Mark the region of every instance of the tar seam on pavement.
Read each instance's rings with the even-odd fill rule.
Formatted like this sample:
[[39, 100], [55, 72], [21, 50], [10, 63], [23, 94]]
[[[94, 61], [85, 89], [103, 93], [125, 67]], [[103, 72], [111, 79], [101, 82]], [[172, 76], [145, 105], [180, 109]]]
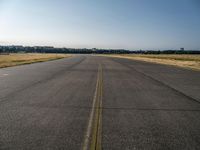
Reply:
[[188, 99], [189, 100], [193, 101], [197, 103], [200, 103], [200, 100], [198, 99], [193, 98], [193, 97], [186, 94], [180, 91], [175, 88], [174, 88], [163, 82], [154, 78], [149, 75], [146, 74], [141, 71], [140, 71], [135, 68], [123, 63], [121, 63], [113, 59], [114, 61], [124, 66], [133, 70], [146, 77], [166, 87], [167, 87], [167, 88], [172, 90], [173, 91], [174, 91], [180, 95], [181, 95]]

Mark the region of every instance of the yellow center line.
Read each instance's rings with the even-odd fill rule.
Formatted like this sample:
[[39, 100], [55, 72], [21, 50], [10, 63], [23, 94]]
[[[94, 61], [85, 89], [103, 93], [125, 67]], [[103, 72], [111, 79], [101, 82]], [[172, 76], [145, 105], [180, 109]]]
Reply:
[[97, 79], [96, 88], [93, 100], [93, 104], [92, 109], [91, 111], [88, 125], [85, 137], [82, 149], [85, 150], [100, 150], [102, 149], [101, 145], [101, 141], [102, 123], [102, 103], [103, 85], [102, 87], [103, 81], [103, 76], [101, 63], [98, 68], [98, 72]]

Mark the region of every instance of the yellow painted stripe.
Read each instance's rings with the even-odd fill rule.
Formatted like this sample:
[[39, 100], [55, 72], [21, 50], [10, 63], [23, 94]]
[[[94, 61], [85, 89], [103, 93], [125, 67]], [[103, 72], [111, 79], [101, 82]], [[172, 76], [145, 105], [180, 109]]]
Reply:
[[101, 141], [102, 135], [101, 137], [102, 129], [102, 104], [103, 86], [103, 73], [101, 63], [98, 68], [98, 72], [97, 79], [96, 88], [93, 100], [93, 104], [92, 109], [91, 111], [88, 125], [85, 138], [84, 141], [82, 149], [85, 150], [100, 150], [102, 149], [101, 145]]

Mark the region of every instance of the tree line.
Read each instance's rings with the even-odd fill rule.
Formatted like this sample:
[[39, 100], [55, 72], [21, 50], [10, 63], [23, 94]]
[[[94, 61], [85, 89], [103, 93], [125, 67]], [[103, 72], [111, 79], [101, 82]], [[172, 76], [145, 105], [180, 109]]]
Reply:
[[63, 48], [45, 47], [33, 47], [15, 46], [0, 46], [0, 51], [1, 55], [3, 53], [53, 53], [72, 54], [200, 54], [200, 51], [198, 50], [159, 50], [138, 50], [134, 51], [122, 49], [95, 49], [97, 48], [89, 49], [85, 48], [81, 49], [69, 48]]

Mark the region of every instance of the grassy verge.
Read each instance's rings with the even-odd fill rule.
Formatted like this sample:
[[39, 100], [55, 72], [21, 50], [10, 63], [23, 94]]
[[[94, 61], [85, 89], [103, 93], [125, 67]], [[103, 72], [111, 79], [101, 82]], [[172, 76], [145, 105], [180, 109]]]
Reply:
[[63, 58], [70, 57], [70, 55], [62, 54], [46, 54], [30, 53], [26, 53], [24, 54], [16, 54], [4, 55], [0, 55], [0, 68], [8, 67], [13, 66], [25, 64], [28, 64], [38, 62], [42, 62], [52, 60], [59, 59]]
[[139, 60], [149, 62], [157, 63], [161, 64], [172, 65], [187, 68], [195, 70], [199, 70], [200, 72], [200, 55], [185, 55], [187, 54], [180, 55], [176, 54], [176, 55], [167, 54], [169, 55], [162, 54], [158, 55], [148, 54], [127, 54], [121, 55], [115, 54], [117, 55], [103, 55], [106, 56], [122, 58], [126, 58], [128, 59]]

